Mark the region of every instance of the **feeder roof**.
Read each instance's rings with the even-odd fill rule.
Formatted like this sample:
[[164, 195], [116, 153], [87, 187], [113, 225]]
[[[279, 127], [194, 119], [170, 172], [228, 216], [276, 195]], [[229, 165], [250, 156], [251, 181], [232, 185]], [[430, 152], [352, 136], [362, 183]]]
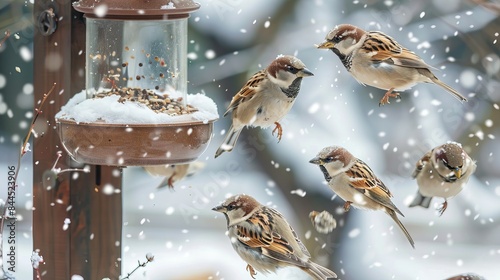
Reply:
[[[199, 9], [200, 4], [191, 0], [80, 0], [72, 4], [76, 11], [82, 12], [91, 17], [116, 18], [123, 17], [129, 19], [137, 19], [158, 18], [171, 19], [188, 17], [190, 13]], [[101, 13], [103, 9], [106, 13]]]

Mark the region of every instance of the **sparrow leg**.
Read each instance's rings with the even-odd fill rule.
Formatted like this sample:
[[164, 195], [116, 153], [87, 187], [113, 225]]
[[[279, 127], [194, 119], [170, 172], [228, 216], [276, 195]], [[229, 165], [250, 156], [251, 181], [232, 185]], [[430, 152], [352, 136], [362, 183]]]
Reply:
[[274, 133], [277, 131], [278, 144], [280, 142], [282, 135], [282, 126], [279, 124], [281, 123], [275, 122], [276, 127], [273, 129], [272, 134], [274, 137]]
[[380, 101], [379, 104], [379, 106], [383, 106], [383, 105], [391, 103], [389, 101], [390, 96], [391, 97], [396, 98], [400, 98], [400, 97], [399, 93], [392, 93], [394, 89], [395, 88], [392, 88], [388, 90]]
[[444, 202], [438, 210], [439, 214], [439, 216], [442, 216], [445, 211], [447, 208], [447, 200], [444, 201]]
[[170, 189], [174, 189], [173, 182], [173, 178], [175, 174], [175, 171], [173, 175], [172, 173], [172, 176], [169, 177], [167, 182], [168, 184], [168, 188]]
[[350, 208], [350, 205], [353, 203], [349, 201], [346, 201], [344, 205], [344, 208], [345, 212], [348, 212]]
[[250, 276], [254, 279], [256, 278], [253, 276], [257, 275], [257, 274], [254, 269], [250, 264], [247, 264], [246, 270], [250, 272]]

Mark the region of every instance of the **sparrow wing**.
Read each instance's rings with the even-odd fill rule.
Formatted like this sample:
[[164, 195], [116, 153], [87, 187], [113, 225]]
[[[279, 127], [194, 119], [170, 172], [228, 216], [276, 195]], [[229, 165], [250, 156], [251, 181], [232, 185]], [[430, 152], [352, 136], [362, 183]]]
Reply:
[[364, 44], [360, 51], [370, 55], [372, 60], [404, 67], [419, 68], [433, 68], [427, 64], [417, 55], [413, 52], [403, 47], [391, 37], [379, 31], [370, 31], [368, 34]]
[[261, 70], [253, 75], [247, 82], [239, 92], [233, 97], [231, 102], [228, 108], [224, 114], [225, 117], [229, 112], [234, 110], [243, 102], [249, 100], [255, 96], [256, 90], [262, 82], [266, 77], [266, 74], [264, 70]]
[[366, 163], [359, 159], [357, 159], [353, 165], [346, 173], [349, 178], [349, 185], [362, 193], [376, 202], [386, 207], [395, 211], [400, 215], [404, 216], [399, 210], [392, 202], [391, 199], [392, 195], [390, 191], [380, 179], [376, 177], [374, 173]]
[[430, 151], [424, 155], [416, 164], [416, 167], [413, 173], [412, 172], [412, 177], [415, 178], [417, 177], [419, 173], [423, 170], [424, 166], [429, 162], [431, 157], [432, 151]]
[[[249, 247], [261, 250], [262, 254], [268, 257], [300, 267], [305, 267], [305, 263], [299, 258], [297, 252], [294, 248], [294, 241], [289, 242], [288, 238], [292, 237], [293, 240], [298, 240], [297, 236], [293, 230], [279, 212], [270, 208], [266, 208], [271, 211], [261, 211], [257, 212], [242, 225], [237, 225], [237, 236], [238, 240]], [[308, 257], [309, 254], [302, 243], [300, 241], [298, 246], [302, 252], [305, 250]], [[280, 232], [280, 225], [284, 226], [282, 228], [284, 232]]]

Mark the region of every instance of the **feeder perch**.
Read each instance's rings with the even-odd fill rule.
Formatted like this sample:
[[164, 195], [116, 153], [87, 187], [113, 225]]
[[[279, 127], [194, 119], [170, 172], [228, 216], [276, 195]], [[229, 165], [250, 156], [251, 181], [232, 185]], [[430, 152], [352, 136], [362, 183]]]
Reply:
[[189, 0], [81, 0], [73, 5], [76, 10], [84, 13], [86, 20], [86, 88], [71, 99], [56, 116], [58, 130], [63, 146], [76, 161], [96, 165], [127, 166], [137, 166], [186, 163], [196, 160], [206, 149], [212, 137], [213, 124], [218, 118], [216, 104], [209, 98], [201, 94], [187, 95], [187, 23], [189, 14], [199, 8], [199, 4]]

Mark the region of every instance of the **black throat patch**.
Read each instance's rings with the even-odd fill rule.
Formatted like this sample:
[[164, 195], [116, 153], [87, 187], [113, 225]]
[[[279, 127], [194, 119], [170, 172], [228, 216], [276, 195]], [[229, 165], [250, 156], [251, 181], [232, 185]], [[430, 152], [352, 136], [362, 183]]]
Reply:
[[288, 97], [291, 98], [295, 98], [298, 94], [300, 89], [302, 78], [300, 77], [298, 78], [296, 78], [288, 88], [281, 88], [282, 92]]
[[329, 182], [332, 178], [329, 174], [326, 168], [322, 165], [318, 166], [320, 167], [320, 169], [322, 172], [324, 176], [326, 181]]
[[332, 52], [333, 52], [339, 57], [345, 68], [349, 71], [350, 71], [352, 64], [352, 56], [347, 56], [341, 53], [340, 52], [338, 49], [334, 48], [333, 47]]

